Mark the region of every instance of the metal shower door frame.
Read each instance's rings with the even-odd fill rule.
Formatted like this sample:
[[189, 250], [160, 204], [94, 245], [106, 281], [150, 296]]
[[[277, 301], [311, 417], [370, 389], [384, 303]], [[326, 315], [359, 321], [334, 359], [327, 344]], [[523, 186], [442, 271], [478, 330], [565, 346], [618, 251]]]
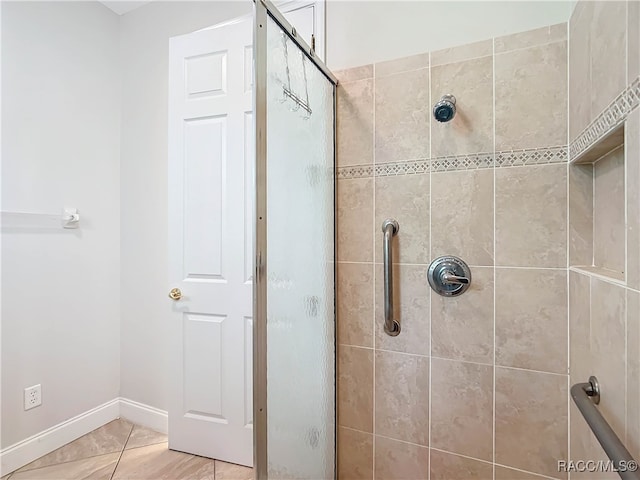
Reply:
[[[253, 416], [254, 442], [254, 479], [259, 480], [268, 480], [268, 461], [267, 448], [268, 444], [267, 403], [267, 281], [266, 277], [267, 245], [267, 53], [267, 21], [270, 17], [316, 66], [333, 85], [333, 171], [336, 166], [336, 88], [338, 80], [315, 54], [313, 49], [297, 34], [295, 29], [269, 0], [254, 0], [254, 110], [256, 143], [255, 188], [256, 193], [254, 254], [255, 258], [253, 318]], [[334, 233], [336, 226], [336, 188], [334, 175]], [[334, 263], [336, 258], [334, 242]], [[336, 280], [334, 266], [334, 286]]]

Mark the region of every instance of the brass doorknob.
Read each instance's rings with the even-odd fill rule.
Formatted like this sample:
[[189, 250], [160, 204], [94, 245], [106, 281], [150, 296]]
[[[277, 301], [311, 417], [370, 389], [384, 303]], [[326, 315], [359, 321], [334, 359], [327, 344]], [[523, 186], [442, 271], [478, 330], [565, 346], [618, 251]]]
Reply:
[[169, 292], [168, 297], [176, 301], [181, 299], [182, 295], [182, 293], [180, 289], [178, 288], [174, 288]]

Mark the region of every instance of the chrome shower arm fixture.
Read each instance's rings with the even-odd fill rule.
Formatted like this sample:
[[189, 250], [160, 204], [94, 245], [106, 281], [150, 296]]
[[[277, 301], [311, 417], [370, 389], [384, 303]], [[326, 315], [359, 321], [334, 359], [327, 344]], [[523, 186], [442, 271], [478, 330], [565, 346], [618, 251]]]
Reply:
[[445, 94], [435, 105], [433, 109], [433, 113], [436, 120], [443, 123], [449, 121], [453, 119], [456, 113], [456, 97], [450, 94]]

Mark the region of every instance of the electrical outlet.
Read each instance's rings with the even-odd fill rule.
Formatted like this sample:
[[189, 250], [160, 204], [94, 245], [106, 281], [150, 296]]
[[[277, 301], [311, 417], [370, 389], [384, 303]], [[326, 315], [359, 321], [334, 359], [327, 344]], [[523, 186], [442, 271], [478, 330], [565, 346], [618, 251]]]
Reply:
[[41, 385], [39, 384], [24, 389], [24, 410], [28, 410], [40, 406], [42, 403]]

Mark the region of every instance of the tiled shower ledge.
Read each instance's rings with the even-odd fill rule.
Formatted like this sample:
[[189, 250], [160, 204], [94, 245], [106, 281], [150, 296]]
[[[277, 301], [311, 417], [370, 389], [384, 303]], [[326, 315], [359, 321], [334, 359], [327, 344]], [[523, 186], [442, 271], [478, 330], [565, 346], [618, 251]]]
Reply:
[[626, 286], [625, 276], [624, 273], [611, 270], [600, 267], [594, 266], [570, 266], [569, 270], [589, 276], [592, 276], [608, 282], [617, 284], [622, 286]]

